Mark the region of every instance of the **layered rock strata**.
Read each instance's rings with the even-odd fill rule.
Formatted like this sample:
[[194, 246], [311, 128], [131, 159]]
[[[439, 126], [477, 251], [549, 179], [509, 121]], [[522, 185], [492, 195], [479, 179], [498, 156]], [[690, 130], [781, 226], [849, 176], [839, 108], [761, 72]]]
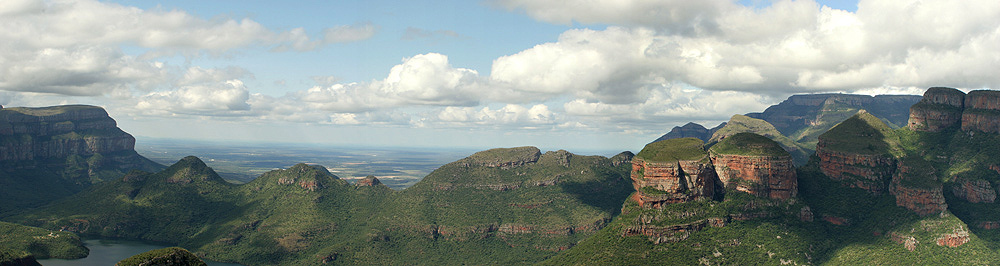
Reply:
[[750, 156], [721, 154], [717, 155], [713, 154], [712, 161], [720, 180], [725, 187], [733, 187], [737, 190], [761, 197], [768, 197], [776, 199], [787, 199], [797, 196], [797, 176], [790, 156]]
[[6, 162], [53, 158], [63, 158], [73, 155], [81, 155], [106, 154], [124, 151], [134, 151], [135, 138], [117, 127], [115, 122], [104, 109], [94, 106], [70, 105], [38, 108], [8, 108], [0, 109], [0, 135], [5, 141], [0, 144], [0, 162]]
[[994, 203], [996, 198], [996, 192], [992, 186], [988, 181], [979, 179], [972, 179], [964, 178], [956, 181], [956, 184], [952, 187], [952, 191], [955, 196], [966, 200], [971, 203]]
[[887, 154], [863, 154], [834, 151], [825, 147], [828, 146], [821, 140], [817, 146], [816, 155], [820, 160], [820, 169], [827, 176], [834, 180], [845, 181], [851, 186], [864, 189], [875, 194], [883, 193], [887, 188], [887, 184], [892, 177], [893, 171], [895, 167], [895, 158]]
[[890, 186], [890, 193], [895, 196], [897, 205], [908, 209], [920, 215], [938, 214], [945, 210], [948, 206], [945, 201], [942, 184], [936, 180], [935, 171], [931, 167], [921, 163], [920, 159], [909, 159], [901, 162]]
[[677, 203], [703, 199], [711, 199], [714, 195], [714, 189], [716, 177], [714, 170], [707, 160], [690, 160], [670, 162], [656, 162], [637, 157], [632, 159], [632, 175], [633, 185], [637, 192], [639, 205], [657, 208], [665, 204]]
[[966, 132], [973, 131], [977, 131], [989, 133], [1000, 133], [1000, 91], [982, 90], [970, 91], [965, 98], [965, 108], [962, 114], [961, 121], [961, 129]]

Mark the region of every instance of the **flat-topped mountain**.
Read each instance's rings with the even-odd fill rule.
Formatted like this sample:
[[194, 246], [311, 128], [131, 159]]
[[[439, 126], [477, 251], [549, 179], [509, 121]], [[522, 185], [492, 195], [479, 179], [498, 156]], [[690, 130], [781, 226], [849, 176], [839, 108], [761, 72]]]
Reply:
[[131, 169], [154, 171], [163, 167], [134, 152], [135, 138], [118, 128], [116, 123], [101, 107], [81, 105], [68, 105], [36, 108], [15, 107], [11, 108], [0, 108], [0, 181], [0, 217], [17, 210], [37, 206], [75, 193], [95, 183], [118, 178]]

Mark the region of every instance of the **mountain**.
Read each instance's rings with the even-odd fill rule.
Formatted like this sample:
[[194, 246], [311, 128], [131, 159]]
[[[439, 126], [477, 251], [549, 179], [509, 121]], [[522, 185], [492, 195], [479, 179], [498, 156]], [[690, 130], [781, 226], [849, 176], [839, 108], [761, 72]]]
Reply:
[[540, 261], [570, 247], [604, 227], [620, 210], [620, 206], [630, 190], [626, 177], [631, 154], [626, 152], [612, 158], [576, 155], [565, 151], [542, 152], [533, 146], [483, 151], [440, 167], [412, 187], [402, 191], [393, 191], [372, 177], [369, 185], [352, 185], [330, 173], [322, 166], [299, 164], [287, 169], [271, 171], [246, 184], [238, 185], [226, 183], [197, 157], [188, 157], [157, 173], [132, 171], [120, 179], [97, 184], [80, 193], [13, 219], [22, 223], [94, 235], [174, 243], [214, 260], [238, 262], [247, 265], [381, 264], [396, 265], [429, 264], [522, 264]]
[[730, 136], [740, 133], [752, 133], [766, 137], [778, 143], [784, 150], [788, 151], [793, 158], [796, 165], [804, 165], [808, 160], [809, 156], [813, 153], [813, 149], [803, 144], [797, 142], [783, 135], [772, 125], [766, 121], [742, 115], [734, 115], [724, 126], [716, 130], [709, 140], [707, 141], [710, 146]]
[[727, 124], [723, 123], [711, 129], [708, 129], [697, 123], [690, 122], [682, 126], [675, 127], [670, 131], [662, 136], [653, 141], [654, 142], [671, 139], [691, 137], [699, 139], [707, 143], [715, 132]]
[[828, 130], [838, 123], [852, 116], [859, 110], [866, 110], [875, 116], [885, 120], [890, 126], [895, 128], [906, 125], [909, 116], [908, 108], [919, 101], [922, 96], [912, 95], [879, 95], [875, 96], [844, 94], [813, 94], [811, 95], [794, 95], [777, 105], [772, 106], [760, 113], [749, 113], [747, 116], [764, 120], [772, 124], [783, 134], [797, 142], [814, 145], [820, 135]]
[[[723, 197], [668, 202], [660, 205], [645, 204], [643, 195], [659, 191], [637, 186], [636, 194], [623, 204], [622, 214], [594, 236], [542, 263], [553, 265], [579, 264], [586, 265], [667, 263], [672, 265], [717, 264], [760, 265], [789, 264], [880, 265], [995, 264], [1000, 262], [997, 248], [1000, 239], [995, 187], [1000, 179], [999, 154], [1000, 128], [986, 121], [1000, 108], [1000, 99], [994, 91], [970, 92], [974, 100], [955, 89], [929, 89], [919, 104], [913, 106], [908, 127], [895, 129], [869, 112], [859, 111], [817, 137], [817, 151], [808, 164], [796, 170], [798, 191], [783, 201], [772, 193], [757, 192], [765, 186], [737, 181], [734, 188], [727, 184]], [[720, 170], [718, 154], [768, 154], [782, 151], [771, 145], [752, 144], [767, 138], [743, 133], [729, 137], [708, 149], [720, 180], [771, 180], [744, 177], [788, 168], [775, 163], [759, 164], [733, 163], [725, 165], [745, 167], [743, 171]], [[649, 176], [646, 167], [633, 167], [633, 178]], [[738, 136], [745, 139], [736, 145], [724, 143]], [[696, 147], [681, 142], [666, 148]], [[933, 112], [943, 109], [951, 113], [939, 116]], [[925, 105], [949, 103], [947, 108]], [[682, 169], [676, 180], [687, 177]], [[666, 149], [648, 145], [645, 149]], [[753, 206], [761, 210], [747, 212]]]
[[115, 121], [100, 107], [80, 105], [67, 105], [41, 108], [0, 108], [0, 218], [16, 211], [39, 206], [53, 200], [71, 195], [93, 184], [120, 177], [132, 168], [152, 171], [162, 169], [162, 166], [142, 157], [134, 151], [135, 138], [118, 128]]

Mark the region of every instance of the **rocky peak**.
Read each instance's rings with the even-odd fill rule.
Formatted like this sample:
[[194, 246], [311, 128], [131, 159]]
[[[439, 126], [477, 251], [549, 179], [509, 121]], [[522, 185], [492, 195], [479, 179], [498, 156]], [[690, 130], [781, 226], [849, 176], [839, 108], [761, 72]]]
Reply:
[[914, 157], [907, 157], [900, 161], [890, 187], [890, 194], [895, 195], [897, 205], [904, 207], [921, 215], [938, 214], [948, 208], [943, 194], [943, 187], [941, 182], [937, 178], [936, 170], [927, 162], [922, 159]]
[[976, 90], [969, 92], [965, 99], [965, 107], [961, 119], [961, 126], [962, 130], [967, 132], [972, 131], [977, 131], [989, 133], [1000, 133], [1000, 91], [984, 90]]
[[635, 155], [630, 151], [624, 151], [610, 158], [611, 161], [613, 166], [618, 166], [624, 164], [630, 164]]
[[866, 112], [860, 112], [854, 116], [844, 121], [820, 136], [815, 155], [820, 159], [819, 164], [821, 171], [832, 179], [842, 181], [851, 186], [861, 188], [873, 193], [881, 193], [885, 191], [896, 167], [896, 161], [893, 153], [894, 143], [890, 143], [893, 135], [890, 128], [877, 118]]
[[364, 178], [356, 182], [355, 185], [359, 187], [366, 187], [383, 185], [376, 177], [372, 175], [369, 175]]
[[[329, 172], [325, 167], [318, 165], [312, 165], [303, 163], [299, 163], [285, 170], [277, 170], [266, 173], [265, 175], [275, 176], [279, 185], [296, 185], [310, 191], [315, 191], [329, 186], [339, 178]], [[264, 180], [269, 180], [270, 178]]]
[[940, 104], [963, 108], [966, 94], [959, 90], [953, 88], [941, 87], [932, 87], [925, 92], [920, 102], [923, 103], [936, 104]]
[[724, 123], [712, 129], [708, 129], [697, 123], [690, 122], [682, 126], [677, 126], [673, 128], [667, 133], [652, 142], [654, 142], [671, 139], [691, 137], [700, 139], [705, 142], [707, 142], [717, 130], [725, 125]]
[[970, 132], [1000, 133], [1000, 91], [986, 90], [976, 90], [966, 94], [956, 89], [950, 88], [935, 87], [927, 90], [922, 100], [910, 108], [910, 118], [908, 124], [910, 129], [919, 131], [940, 132], [955, 126], [960, 126], [962, 131]]
[[193, 156], [188, 156], [183, 158], [176, 163], [165, 170], [164, 173], [167, 173], [167, 178], [165, 182], [179, 184], [188, 184], [196, 182], [202, 182], [206, 181], [215, 182], [225, 182], [215, 171], [204, 163], [200, 158]]

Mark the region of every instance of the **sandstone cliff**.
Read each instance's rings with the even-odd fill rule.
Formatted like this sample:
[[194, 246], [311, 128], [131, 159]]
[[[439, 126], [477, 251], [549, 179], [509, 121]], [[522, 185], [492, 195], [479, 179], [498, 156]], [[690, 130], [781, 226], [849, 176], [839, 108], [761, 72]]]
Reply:
[[989, 133], [1000, 133], [1000, 91], [984, 90], [977, 90], [969, 92], [965, 99], [965, 108], [962, 114], [961, 120], [962, 130], [967, 132], [972, 131], [977, 131]]
[[946, 210], [948, 206], [945, 201], [942, 184], [937, 178], [936, 170], [927, 162], [915, 157], [907, 157], [901, 161], [890, 185], [890, 194], [895, 196], [897, 205], [904, 207], [920, 215], [938, 214]]
[[724, 139], [710, 149], [712, 163], [723, 186], [761, 197], [768, 197], [778, 199], [787, 199], [797, 196], [797, 177], [791, 156], [774, 141], [763, 136], [751, 133], [740, 133], [728, 137]]
[[912, 106], [910, 110], [909, 128], [917, 131], [940, 132], [952, 126], [959, 126], [963, 132], [973, 132], [1000, 133], [1000, 91], [986, 90], [975, 90], [966, 94], [956, 89], [950, 88], [935, 87], [929, 89], [925, 92], [924, 97], [919, 103]]
[[631, 177], [636, 193], [636, 199], [642, 206], [659, 207], [665, 204], [684, 202], [703, 199], [710, 199], [714, 197], [717, 177], [709, 159], [708, 153], [704, 149], [702, 140], [692, 138], [682, 138], [650, 143], [632, 159], [632, 170]]
[[965, 98], [966, 94], [953, 88], [933, 87], [926, 91], [921, 101], [911, 106], [908, 124], [908, 127], [913, 130], [934, 132], [938, 132], [946, 128], [957, 125], [961, 122]]
[[816, 154], [819, 159], [819, 166], [822, 172], [832, 179], [842, 181], [851, 186], [861, 188], [873, 193], [881, 193], [886, 190], [896, 168], [895, 150], [896, 143], [891, 129], [877, 118], [866, 112], [862, 111], [831, 129], [819, 137]]

